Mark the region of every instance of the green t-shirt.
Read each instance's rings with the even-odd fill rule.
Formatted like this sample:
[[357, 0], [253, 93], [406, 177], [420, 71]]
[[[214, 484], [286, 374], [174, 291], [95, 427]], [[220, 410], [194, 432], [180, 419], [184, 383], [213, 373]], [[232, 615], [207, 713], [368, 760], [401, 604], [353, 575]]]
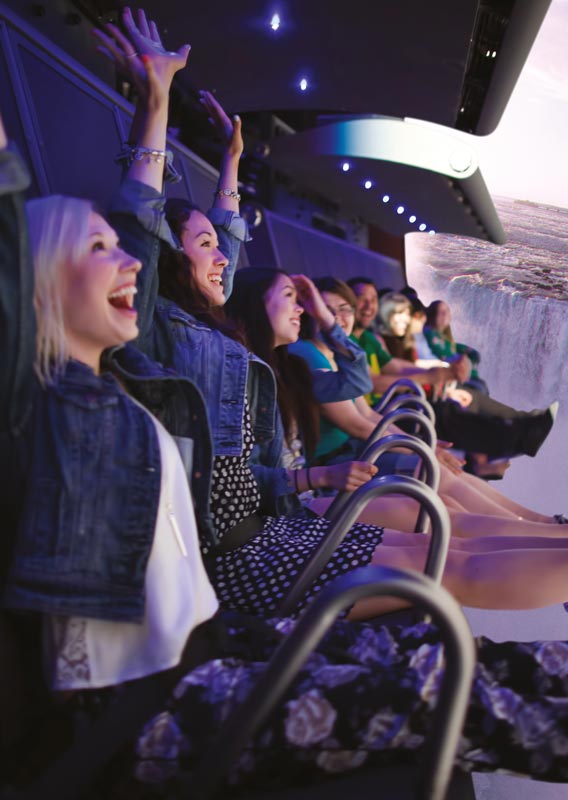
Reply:
[[[381, 374], [381, 370], [393, 357], [383, 348], [378, 340], [372, 332], [368, 330], [364, 330], [359, 338], [353, 334], [349, 337], [365, 351], [370, 371], [372, 375], [377, 375]], [[380, 401], [381, 395], [371, 392], [364, 396], [370, 406], [373, 406]]]

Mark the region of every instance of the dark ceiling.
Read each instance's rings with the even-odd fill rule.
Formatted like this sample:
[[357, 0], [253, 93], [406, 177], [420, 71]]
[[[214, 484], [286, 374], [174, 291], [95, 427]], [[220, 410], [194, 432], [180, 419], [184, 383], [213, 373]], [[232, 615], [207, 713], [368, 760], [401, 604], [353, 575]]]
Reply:
[[[434, 3], [403, 0], [383, 2], [323, 0], [229, 3], [213, 0], [194, 17], [180, 15], [180, 2], [167, 0], [151, 4], [171, 37], [192, 42], [191, 65], [185, 80], [194, 85], [214, 87], [226, 106], [241, 112], [265, 110], [305, 110], [418, 117], [453, 126], [458, 113], [472, 30], [477, 8], [477, 0], [438, 0]], [[269, 23], [277, 7], [281, 22], [279, 30], [273, 31]], [[308, 88], [303, 93], [298, 86], [302, 77], [308, 79]]]
[[[419, 118], [474, 133], [488, 134], [495, 128], [551, 0], [243, 0], [239, 1], [213, 0], [193, 6], [183, 0], [148, 0], [142, 5], [157, 21], [169, 47], [191, 42], [190, 68], [179, 79], [189, 94], [205, 86], [216, 90], [221, 101], [232, 111], [308, 112], [308, 119], [315, 113], [375, 114]], [[77, 0], [72, 4], [95, 20], [114, 13], [126, 4], [123, 0]], [[275, 14], [280, 18], [277, 31], [270, 26]], [[298, 88], [302, 77], [309, 82], [305, 91]]]
[[[156, 19], [167, 47], [176, 48], [187, 42], [192, 44], [189, 66], [178, 78], [172, 105], [174, 125], [180, 128], [180, 139], [213, 164], [216, 155], [202, 111], [197, 101], [197, 89], [212, 89], [228, 111], [243, 114], [249, 155], [260, 141], [274, 146], [278, 134], [302, 133], [326, 123], [338, 124], [357, 114], [420, 119], [475, 134], [488, 134], [497, 126], [551, 0], [231, 0], [215, 0], [194, 4], [181, 0], [145, 0], [143, 5], [149, 16]], [[91, 47], [85, 47], [85, 28], [119, 16], [124, 0], [47, 0], [43, 2], [6, 2], [104, 80], [117, 80]], [[339, 144], [330, 157], [317, 159], [308, 149], [302, 158], [291, 138], [289, 143], [278, 141], [279, 169], [301, 189], [304, 175], [310, 174], [309, 190], [322, 186], [333, 195], [329, 177], [346, 153]], [[343, 188], [339, 199], [348, 213], [362, 213], [367, 222], [382, 226], [389, 223], [355, 199]], [[494, 213], [486, 202], [477, 222]], [[444, 169], [450, 191], [457, 174]], [[402, 162], [401, 179], [409, 167], [409, 160]], [[294, 149], [294, 158], [287, 158], [286, 147]], [[390, 231], [401, 236], [400, 224]], [[278, 14], [277, 31], [270, 26]], [[349, 154], [357, 165], [357, 152]]]

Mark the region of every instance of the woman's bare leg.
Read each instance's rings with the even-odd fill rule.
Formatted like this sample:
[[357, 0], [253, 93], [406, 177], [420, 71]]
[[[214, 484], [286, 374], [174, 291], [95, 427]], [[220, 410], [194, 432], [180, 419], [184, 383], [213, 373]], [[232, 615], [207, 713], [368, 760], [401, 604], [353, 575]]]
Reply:
[[[451, 498], [443, 496], [442, 498], [449, 512], [451, 524], [452, 538], [470, 539], [489, 536], [526, 537], [547, 537], [560, 539], [568, 539], [568, 526], [539, 523], [522, 520], [512, 515], [503, 516], [484, 513], [472, 513], [464, 510], [462, 506]], [[365, 524], [381, 526], [408, 533], [414, 533], [418, 512], [418, 503], [410, 498], [400, 496], [384, 497], [369, 502], [359, 516], [358, 521]], [[332, 498], [316, 498], [309, 507], [318, 514], [324, 514], [331, 502]]]
[[[568, 537], [562, 539], [539, 536], [535, 537], [525, 536], [488, 536], [473, 538], [451, 538], [450, 543], [450, 550], [471, 553], [486, 553], [513, 549], [526, 550], [559, 549], [568, 548]], [[382, 544], [391, 547], [415, 547], [425, 549], [428, 545], [428, 534], [419, 533], [411, 535], [405, 532], [384, 529]]]
[[[399, 495], [397, 496], [383, 497], [369, 502], [358, 517], [359, 522], [370, 525], [384, 526], [398, 530], [412, 532], [415, 526], [419, 509], [418, 503], [410, 498]], [[314, 498], [309, 508], [322, 516], [334, 499], [329, 497]]]
[[484, 537], [539, 537], [555, 539], [559, 542], [568, 540], [568, 526], [543, 523], [491, 515], [478, 514], [450, 511], [452, 538], [465, 538], [469, 539]]
[[450, 473], [448, 469], [442, 465], [439, 495], [457, 501], [465, 510], [476, 513], [519, 518], [529, 521], [548, 524], [552, 523], [556, 524], [553, 517], [541, 514], [524, 507], [505, 496], [496, 490], [487, 482], [467, 473], [457, 476]]
[[[506, 549], [480, 553], [459, 549], [450, 549], [442, 583], [462, 605], [485, 609], [527, 609], [543, 607], [568, 600], [568, 548], [563, 547], [557, 548], [549, 547], [541, 549]], [[372, 561], [373, 564], [417, 571], [423, 571], [426, 548], [414, 545], [394, 547], [384, 543], [376, 548]], [[351, 619], [360, 619], [404, 607], [404, 603], [380, 599], [355, 605], [350, 615]], [[394, 532], [386, 531], [387, 537]]]

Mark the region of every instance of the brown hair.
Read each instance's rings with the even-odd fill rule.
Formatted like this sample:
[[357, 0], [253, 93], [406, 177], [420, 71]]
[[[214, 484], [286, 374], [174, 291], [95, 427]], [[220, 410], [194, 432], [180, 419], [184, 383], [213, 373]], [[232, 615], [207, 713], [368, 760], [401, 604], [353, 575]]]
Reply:
[[[223, 307], [213, 307], [201, 292], [194, 279], [191, 261], [183, 250], [175, 250], [163, 244], [160, 254], [158, 268], [160, 295], [172, 301], [185, 311], [214, 329], [218, 330], [225, 335], [244, 344], [245, 339], [239, 327], [227, 317]], [[166, 201], [166, 218], [175, 237], [180, 241], [184, 224], [195, 210], [202, 213], [199, 207], [186, 200], [178, 198], [171, 198]]]
[[451, 326], [448, 325], [440, 332], [436, 326], [436, 320], [440, 304], [446, 301], [440, 300], [434, 300], [426, 309], [426, 325], [431, 328], [438, 331], [439, 333], [453, 345], [455, 345], [455, 341], [451, 330]]
[[313, 456], [319, 437], [319, 406], [313, 394], [311, 370], [303, 359], [288, 352], [287, 346], [274, 347], [274, 334], [265, 307], [265, 296], [279, 275], [288, 275], [282, 270], [269, 268], [249, 267], [238, 271], [235, 276], [233, 291], [226, 305], [227, 314], [240, 325], [253, 352], [272, 367], [277, 379], [277, 399], [287, 440], [290, 441], [295, 421], [301, 433], [307, 460]]

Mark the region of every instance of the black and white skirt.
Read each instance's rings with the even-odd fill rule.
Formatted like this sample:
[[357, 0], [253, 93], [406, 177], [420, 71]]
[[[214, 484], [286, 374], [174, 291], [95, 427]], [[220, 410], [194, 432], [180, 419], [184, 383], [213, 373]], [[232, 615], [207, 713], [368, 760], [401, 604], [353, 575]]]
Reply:
[[[208, 571], [221, 605], [257, 616], [269, 618], [280, 601], [287, 593], [304, 563], [325, 535], [331, 523], [324, 518], [276, 517], [265, 517], [262, 530], [242, 546], [230, 551], [208, 558]], [[382, 540], [383, 528], [356, 523], [338, 548], [299, 606], [298, 611], [312, 599], [314, 595], [335, 578], [356, 568], [368, 565], [377, 546]]]

